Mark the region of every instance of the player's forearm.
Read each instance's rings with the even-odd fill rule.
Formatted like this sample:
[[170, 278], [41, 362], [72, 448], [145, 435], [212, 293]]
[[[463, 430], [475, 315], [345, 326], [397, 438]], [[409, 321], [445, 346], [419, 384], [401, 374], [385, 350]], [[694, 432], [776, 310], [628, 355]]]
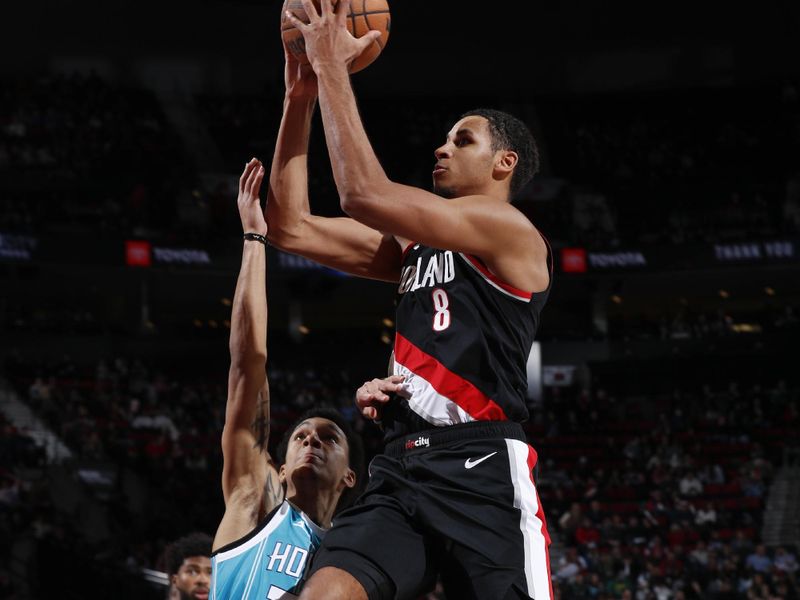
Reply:
[[331, 163], [343, 210], [358, 218], [358, 211], [363, 204], [379, 197], [379, 190], [389, 182], [374, 152], [362, 123], [347, 72], [343, 65], [332, 65], [317, 72], [320, 100], [320, 106]]
[[244, 376], [254, 378], [247, 384], [259, 389], [263, 384], [266, 356], [267, 304], [266, 295], [266, 254], [264, 245], [257, 241], [245, 240], [243, 250], [242, 261], [232, 307], [231, 330], [229, 346], [231, 357], [231, 371], [239, 371]]
[[287, 98], [284, 103], [284, 109], [271, 168], [266, 211], [266, 216], [269, 226], [269, 240], [280, 248], [292, 244], [302, 243], [300, 232], [304, 220], [310, 213], [308, 186], [307, 158], [312, 116], [316, 103], [314, 99], [303, 98], [297, 99]]

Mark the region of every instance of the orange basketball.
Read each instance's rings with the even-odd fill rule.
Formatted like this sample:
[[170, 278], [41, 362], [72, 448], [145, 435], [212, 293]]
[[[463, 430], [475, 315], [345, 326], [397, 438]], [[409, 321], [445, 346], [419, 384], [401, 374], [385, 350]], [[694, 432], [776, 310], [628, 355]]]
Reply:
[[[381, 36], [374, 41], [371, 46], [352, 62], [349, 68], [349, 73], [354, 73], [363, 69], [374, 61], [379, 55], [388, 41], [391, 19], [387, 0], [351, 0], [351, 6], [347, 21], [348, 30], [356, 37], [361, 37], [371, 30], [377, 30], [381, 32]], [[285, 45], [301, 63], [307, 64], [308, 60], [305, 50], [305, 42], [301, 33], [286, 19], [285, 11], [289, 10], [303, 22], [308, 23], [308, 18], [300, 0], [285, 0], [282, 12], [281, 23], [282, 38]], [[320, 10], [320, 0], [313, 0], [315, 7]], [[333, 0], [335, 5], [339, 0]]]

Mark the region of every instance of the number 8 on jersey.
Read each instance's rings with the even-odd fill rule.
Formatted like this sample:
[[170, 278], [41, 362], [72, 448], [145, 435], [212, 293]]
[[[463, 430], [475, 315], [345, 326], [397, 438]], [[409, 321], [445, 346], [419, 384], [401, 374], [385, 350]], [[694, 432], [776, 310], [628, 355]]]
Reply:
[[444, 331], [449, 327], [450, 323], [449, 299], [446, 291], [440, 288], [435, 288], [432, 293], [432, 299], [435, 312], [433, 319], [433, 331]]

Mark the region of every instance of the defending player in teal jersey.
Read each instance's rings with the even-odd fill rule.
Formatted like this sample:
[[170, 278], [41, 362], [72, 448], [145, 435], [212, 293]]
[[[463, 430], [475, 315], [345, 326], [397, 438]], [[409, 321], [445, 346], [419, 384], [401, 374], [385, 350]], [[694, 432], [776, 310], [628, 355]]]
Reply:
[[265, 367], [267, 319], [266, 282], [266, 224], [260, 204], [259, 191], [265, 168], [254, 158], [246, 166], [239, 182], [238, 207], [245, 235], [242, 262], [232, 308], [230, 344], [231, 363], [229, 375], [225, 425], [222, 436], [223, 458], [222, 486], [226, 509], [213, 543], [211, 600], [286, 599], [295, 598], [311, 558], [342, 499], [354, 491], [364, 461], [360, 440], [353, 435], [347, 423], [335, 410], [313, 409], [302, 416], [285, 437], [278, 450], [283, 463], [278, 469], [267, 451], [270, 397]]

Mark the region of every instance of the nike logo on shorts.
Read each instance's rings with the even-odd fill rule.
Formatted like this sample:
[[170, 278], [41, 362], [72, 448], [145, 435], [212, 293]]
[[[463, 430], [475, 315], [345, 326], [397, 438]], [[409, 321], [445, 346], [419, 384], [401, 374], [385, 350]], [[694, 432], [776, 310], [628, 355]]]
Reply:
[[489, 454], [481, 458], [477, 459], [472, 459], [470, 458], [465, 461], [464, 465], [466, 469], [471, 469], [486, 460], [497, 454], [496, 450], [495, 452]]

